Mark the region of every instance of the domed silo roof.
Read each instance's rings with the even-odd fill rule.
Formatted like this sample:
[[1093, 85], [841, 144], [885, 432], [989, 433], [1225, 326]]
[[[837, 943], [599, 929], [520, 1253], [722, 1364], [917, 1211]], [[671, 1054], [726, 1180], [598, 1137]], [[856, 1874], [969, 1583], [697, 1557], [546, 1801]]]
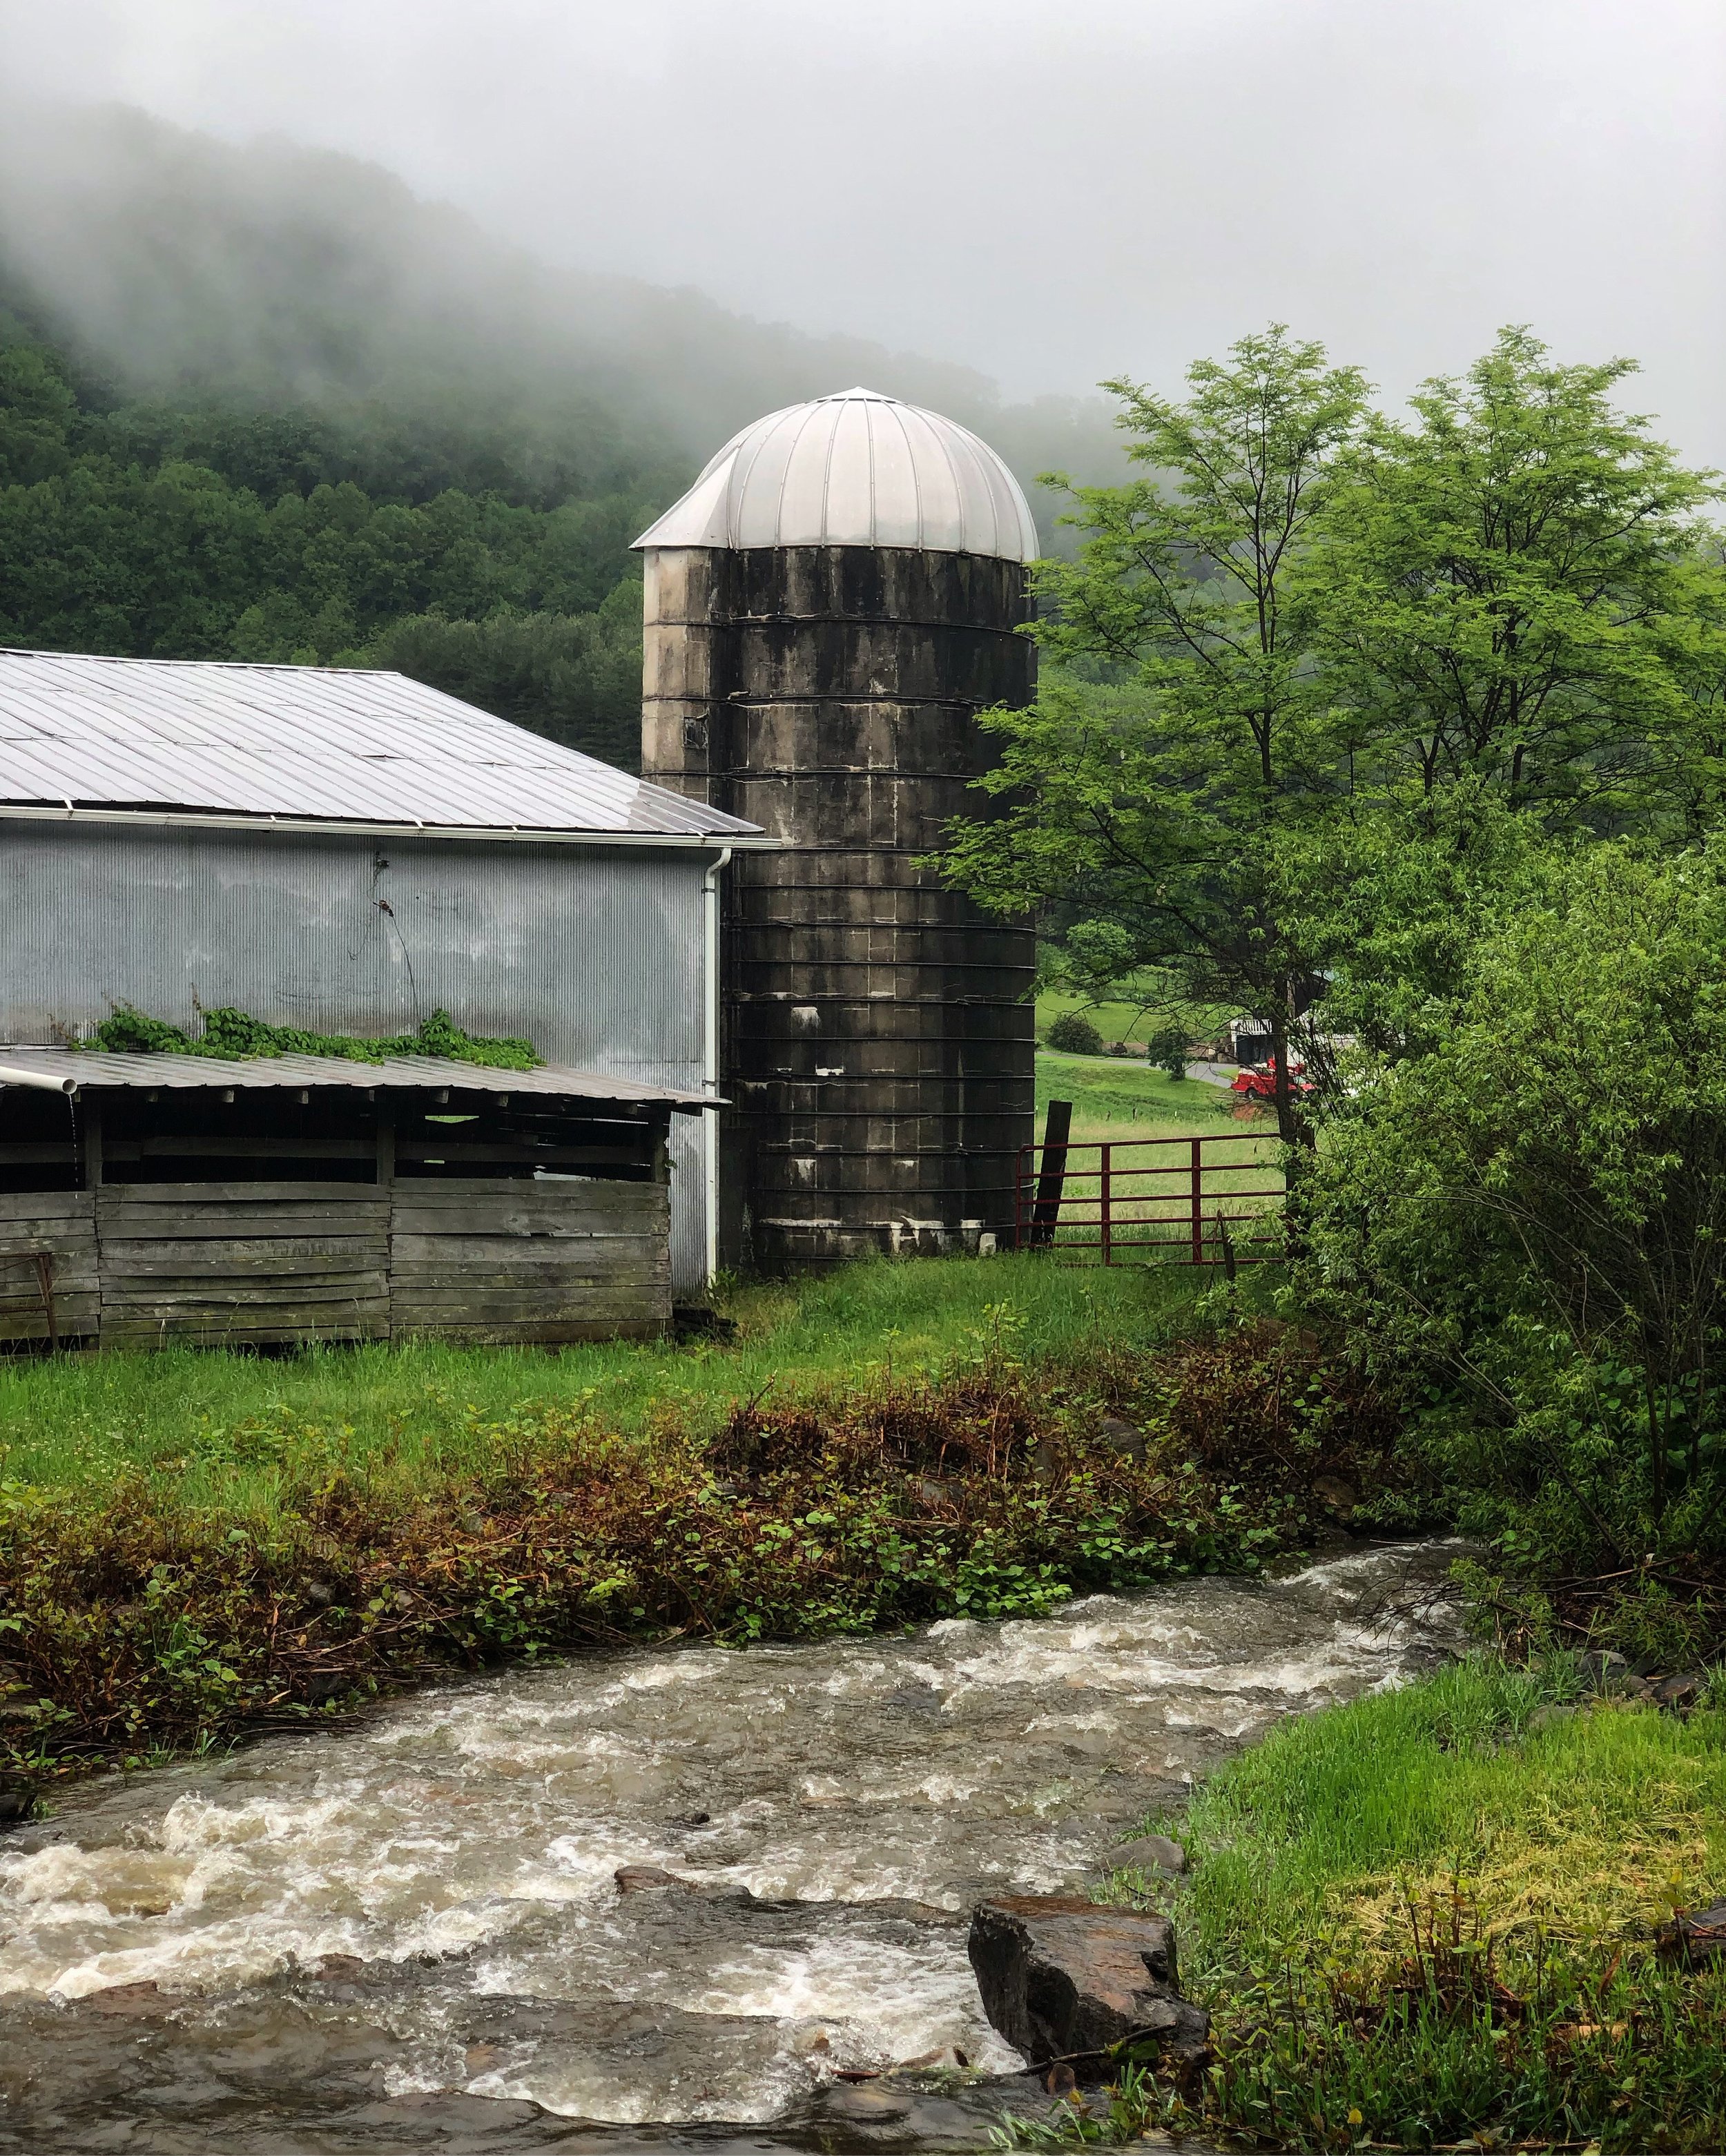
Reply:
[[1023, 491], [1001, 458], [968, 429], [921, 408], [860, 388], [780, 409], [742, 429], [711, 460], [691, 490], [634, 542], [635, 547], [744, 549], [802, 546], [902, 547], [1031, 561], [1039, 552], [1034, 521]]

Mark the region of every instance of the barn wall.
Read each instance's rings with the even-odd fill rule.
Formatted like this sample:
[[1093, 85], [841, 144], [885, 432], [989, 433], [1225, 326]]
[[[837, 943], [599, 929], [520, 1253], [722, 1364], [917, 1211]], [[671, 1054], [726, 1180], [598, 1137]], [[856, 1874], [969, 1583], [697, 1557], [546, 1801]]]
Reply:
[[104, 1347], [149, 1348], [175, 1341], [212, 1347], [434, 1337], [472, 1342], [547, 1343], [660, 1335], [670, 1321], [666, 1186], [659, 1182], [402, 1179], [388, 1188], [349, 1183], [103, 1183], [93, 1192], [0, 1194], [0, 1342], [98, 1338]]
[[[232, 1004], [270, 1022], [370, 1034], [404, 1031], [439, 1006], [473, 1033], [528, 1035], [547, 1060], [698, 1091], [703, 1074], [701, 854], [597, 846], [465, 844], [453, 841], [0, 822], [0, 1042], [52, 1044], [100, 1020], [121, 1002], [195, 1029], [198, 1009]], [[672, 1118], [672, 1268], [679, 1292], [698, 1286], [706, 1264], [702, 1117]]]

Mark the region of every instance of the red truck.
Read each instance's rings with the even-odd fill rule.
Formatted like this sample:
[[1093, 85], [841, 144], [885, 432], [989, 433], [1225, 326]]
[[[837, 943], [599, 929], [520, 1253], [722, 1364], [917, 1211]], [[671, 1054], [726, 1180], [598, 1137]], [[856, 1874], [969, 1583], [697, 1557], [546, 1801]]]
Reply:
[[[1265, 1102], [1275, 1101], [1277, 1065], [1274, 1058], [1263, 1065], [1243, 1068], [1231, 1083], [1230, 1090], [1247, 1100]], [[1313, 1087], [1304, 1077], [1305, 1064], [1297, 1060], [1289, 1065], [1290, 1092], [1297, 1098], [1312, 1092]]]

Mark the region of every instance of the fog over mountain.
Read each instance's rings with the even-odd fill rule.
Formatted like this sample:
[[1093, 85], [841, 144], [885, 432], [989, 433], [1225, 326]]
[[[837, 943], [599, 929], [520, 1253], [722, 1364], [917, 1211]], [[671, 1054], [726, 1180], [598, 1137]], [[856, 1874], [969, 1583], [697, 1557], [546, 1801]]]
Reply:
[[[470, 339], [513, 337], [524, 284], [535, 321], [578, 328], [588, 348], [676, 388], [677, 423], [695, 445], [781, 395], [845, 386], [858, 337], [909, 354], [889, 383], [961, 403], [989, 378], [1015, 403], [1045, 392], [1086, 396], [1100, 377], [1125, 372], [1173, 390], [1188, 362], [1276, 318], [1364, 368], [1393, 403], [1426, 375], [1464, 368], [1506, 321], [1528, 322], [1569, 361], [1633, 354], [1645, 368], [1635, 398], [1691, 460], [1726, 465], [1726, 11], [1718, 0], [1088, 0], [1078, 8], [1029, 0], [0, 0], [0, 83], [34, 100], [126, 104], [238, 146], [266, 136], [373, 162], [425, 203], [449, 203], [475, 219], [465, 242], [424, 234], [378, 292], [393, 307], [438, 285], [423, 256], [472, 264]], [[496, 260], [512, 249], [576, 276], [562, 285]], [[814, 344], [739, 329], [720, 311], [791, 326]], [[299, 167], [313, 206], [344, 185]], [[395, 234], [398, 215], [374, 198], [372, 228]]]
[[[841, 336], [821, 337], [737, 316], [701, 293], [547, 265], [447, 206], [426, 203], [379, 166], [273, 137], [237, 146], [125, 108], [13, 104], [0, 131], [0, 297], [16, 319], [62, 345], [115, 395], [314, 410], [338, 418], [368, 412], [445, 424], [470, 446], [491, 438], [512, 461], [543, 465], [548, 495], [590, 491], [625, 469], [661, 468], [671, 489], [728, 434], [766, 409], [859, 381], [945, 411], [988, 434], [1030, 483], [1050, 465], [1102, 474], [1120, 455], [1102, 398], [1052, 398], [1009, 406], [982, 372]], [[484, 485], [483, 468], [458, 475]]]

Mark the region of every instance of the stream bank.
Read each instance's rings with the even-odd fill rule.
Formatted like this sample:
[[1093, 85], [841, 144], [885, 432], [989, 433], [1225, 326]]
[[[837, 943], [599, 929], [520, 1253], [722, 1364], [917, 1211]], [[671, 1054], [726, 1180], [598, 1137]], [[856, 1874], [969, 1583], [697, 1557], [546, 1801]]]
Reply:
[[[964, 2074], [1009, 2075], [1020, 2063], [984, 2022], [965, 1952], [965, 1917], [981, 1894], [1081, 1887], [1124, 1832], [1184, 1800], [1195, 1779], [1282, 1718], [1395, 1683], [1448, 1650], [1449, 1619], [1435, 1596], [1451, 1551], [1434, 1544], [1362, 1547], [1273, 1580], [1189, 1579], [1004, 1624], [950, 1618], [911, 1634], [751, 1649], [652, 1648], [466, 1682], [382, 1708], [354, 1731], [270, 1740], [223, 1760], [68, 1790], [64, 1810], [0, 1847], [0, 2149], [193, 2156], [232, 2145], [255, 2156], [342, 2156], [379, 2149], [975, 2148], [1010, 2090], [960, 2087]], [[924, 2086], [837, 2079], [922, 2057]], [[624, 1867], [654, 1867], [682, 1883], [620, 1892]]]

